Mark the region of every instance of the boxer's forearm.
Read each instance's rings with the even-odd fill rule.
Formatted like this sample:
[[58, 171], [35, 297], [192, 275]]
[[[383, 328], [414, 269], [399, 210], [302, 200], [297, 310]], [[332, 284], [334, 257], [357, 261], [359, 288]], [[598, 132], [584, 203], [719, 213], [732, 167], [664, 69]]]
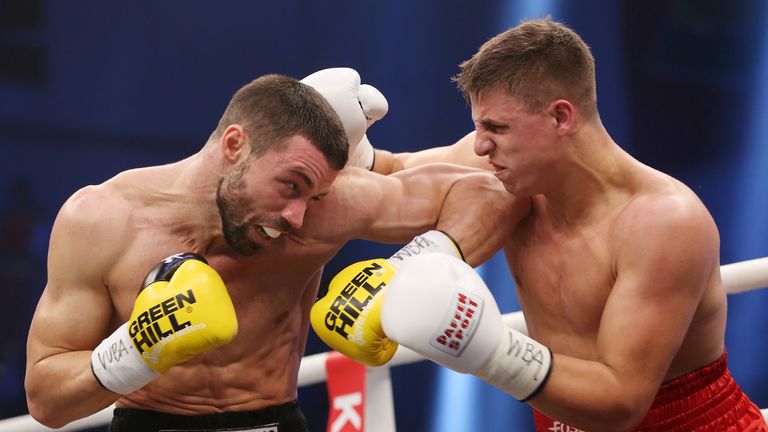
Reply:
[[475, 133], [471, 132], [452, 145], [430, 148], [415, 152], [408, 152], [394, 153], [380, 149], [376, 149], [373, 170], [375, 172], [386, 175], [406, 169], [434, 163], [447, 163], [490, 171], [491, 166], [489, 165], [486, 157], [477, 156], [473, 150]]
[[474, 171], [456, 181], [444, 199], [436, 228], [452, 236], [461, 249], [466, 262], [474, 267], [490, 259], [507, 242], [519, 221], [529, 212], [530, 202], [528, 197], [521, 198], [509, 194], [498, 180], [489, 173]]
[[533, 407], [548, 416], [570, 426], [589, 431], [611, 431], [630, 430], [642, 421], [653, 400], [656, 388], [653, 383], [641, 380], [630, 381], [617, 375], [616, 371], [604, 363], [584, 360], [562, 355], [554, 354], [552, 369], [546, 383], [534, 397], [528, 401]]
[[27, 401], [30, 413], [37, 421], [47, 426], [56, 428], [99, 411], [113, 403], [118, 399], [119, 395], [104, 389], [95, 378], [91, 370], [91, 351], [78, 351], [58, 354], [41, 360], [28, 367], [25, 382]]
[[445, 147], [440, 147], [432, 148], [416, 152], [410, 152], [394, 153], [380, 149], [376, 149], [374, 163], [372, 171], [386, 175], [401, 171], [407, 169], [434, 163], [450, 163], [469, 167], [484, 168], [489, 165], [471, 153], [465, 157], [459, 157], [452, 145]]
[[407, 169], [429, 164], [434, 163], [452, 163], [448, 154], [449, 147], [437, 147], [415, 152], [392, 153], [386, 150], [376, 149], [374, 165], [373, 171], [383, 174], [389, 174]]

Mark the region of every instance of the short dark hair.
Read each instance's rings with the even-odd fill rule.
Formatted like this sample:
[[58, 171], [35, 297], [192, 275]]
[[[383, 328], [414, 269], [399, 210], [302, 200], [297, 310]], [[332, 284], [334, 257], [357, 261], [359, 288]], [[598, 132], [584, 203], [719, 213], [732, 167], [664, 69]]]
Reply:
[[485, 43], [473, 57], [460, 65], [460, 73], [453, 78], [466, 98], [494, 88], [502, 88], [509, 94], [520, 98], [531, 112], [540, 109], [553, 100], [563, 98], [572, 102], [589, 116], [597, 112], [596, 101], [595, 66], [593, 57], [588, 46], [579, 35], [562, 23], [555, 22], [548, 18], [522, 21], [519, 25], [502, 32]]
[[221, 137], [227, 127], [233, 124], [242, 124], [248, 132], [252, 153], [258, 156], [263, 154], [268, 150], [282, 146], [289, 137], [301, 135], [308, 139], [326, 158], [333, 168], [339, 170], [343, 168], [347, 161], [349, 146], [347, 135], [339, 117], [324, 97], [311, 87], [304, 84], [293, 78], [276, 74], [269, 74], [261, 77], [242, 87], [234, 94], [211, 137], [215, 139]]

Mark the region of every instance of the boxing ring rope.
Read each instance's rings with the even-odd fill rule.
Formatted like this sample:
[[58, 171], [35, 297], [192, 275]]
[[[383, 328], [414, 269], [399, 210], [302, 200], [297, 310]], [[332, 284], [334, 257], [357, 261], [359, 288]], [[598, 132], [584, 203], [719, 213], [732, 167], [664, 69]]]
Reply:
[[[753, 290], [768, 287], [768, 257], [765, 257], [721, 266], [721, 275], [727, 294], [734, 294]], [[0, 420], [0, 432], [29, 432], [56, 431], [79, 431], [106, 425], [111, 421], [114, 404], [88, 417], [73, 422], [59, 429], [52, 429], [44, 426], [35, 421], [31, 416], [26, 415]], [[307, 356], [302, 359], [298, 377], [298, 385], [302, 387], [321, 383], [327, 381], [326, 362], [330, 352], [316, 354]], [[381, 369], [418, 362], [424, 360], [420, 355], [404, 347], [400, 347], [394, 357], [387, 365], [377, 369]], [[506, 314], [502, 317], [506, 325], [518, 328], [523, 317], [520, 311]], [[763, 409], [762, 413], [768, 423], [768, 409]]]

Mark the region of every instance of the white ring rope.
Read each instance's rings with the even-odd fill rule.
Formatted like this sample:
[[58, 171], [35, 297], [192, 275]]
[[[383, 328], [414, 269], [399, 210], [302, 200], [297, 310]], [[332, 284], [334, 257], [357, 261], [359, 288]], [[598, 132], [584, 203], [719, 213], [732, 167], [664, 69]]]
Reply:
[[768, 287], [768, 257], [764, 257], [725, 265], [721, 266], [721, 277], [727, 293], [732, 294]]
[[[768, 257], [760, 258], [721, 266], [721, 275], [727, 294], [734, 294], [753, 290], [768, 287]], [[111, 421], [114, 405], [83, 419], [75, 421], [60, 429], [52, 429], [39, 424], [31, 416], [26, 415], [0, 420], [0, 432], [76, 431], [106, 425]], [[326, 373], [325, 364], [328, 352], [305, 356], [302, 360], [298, 378], [298, 386], [306, 386], [320, 383], [326, 381]], [[389, 367], [413, 363], [424, 360], [420, 355], [404, 347], [400, 347], [395, 356], [385, 367]], [[518, 311], [503, 315], [504, 323], [524, 332], [522, 313]], [[768, 423], [768, 409], [762, 409], [763, 416]]]

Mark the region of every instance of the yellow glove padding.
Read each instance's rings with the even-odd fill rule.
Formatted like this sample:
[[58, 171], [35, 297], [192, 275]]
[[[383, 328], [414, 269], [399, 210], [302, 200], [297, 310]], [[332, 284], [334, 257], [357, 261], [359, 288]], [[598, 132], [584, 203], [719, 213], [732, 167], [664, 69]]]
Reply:
[[323, 341], [332, 348], [354, 360], [369, 366], [379, 366], [388, 362], [394, 356], [398, 345], [385, 336], [381, 322], [381, 305], [386, 285], [394, 276], [396, 269], [385, 259], [373, 259], [352, 264], [337, 274], [330, 282], [327, 293], [314, 304], [311, 310], [310, 322], [314, 330]]
[[205, 263], [190, 258], [178, 268], [169, 281], [157, 281], [144, 288], [138, 295], [129, 321], [128, 330], [133, 344], [148, 366], [162, 374], [172, 366], [183, 362], [202, 352], [210, 350], [230, 342], [237, 334], [238, 326], [235, 310], [224, 283], [218, 273]]
[[238, 324], [233, 304], [222, 279], [202, 258], [193, 254], [178, 254], [167, 258], [158, 266], [164, 273], [158, 276], [154, 269], [148, 277], [154, 280], [138, 293], [130, 319], [99, 344], [94, 350], [91, 357], [91, 366], [95, 377], [105, 388], [119, 394], [128, 394], [142, 387], [173, 366], [182, 363], [203, 352], [208, 351], [230, 342], [237, 334]]

